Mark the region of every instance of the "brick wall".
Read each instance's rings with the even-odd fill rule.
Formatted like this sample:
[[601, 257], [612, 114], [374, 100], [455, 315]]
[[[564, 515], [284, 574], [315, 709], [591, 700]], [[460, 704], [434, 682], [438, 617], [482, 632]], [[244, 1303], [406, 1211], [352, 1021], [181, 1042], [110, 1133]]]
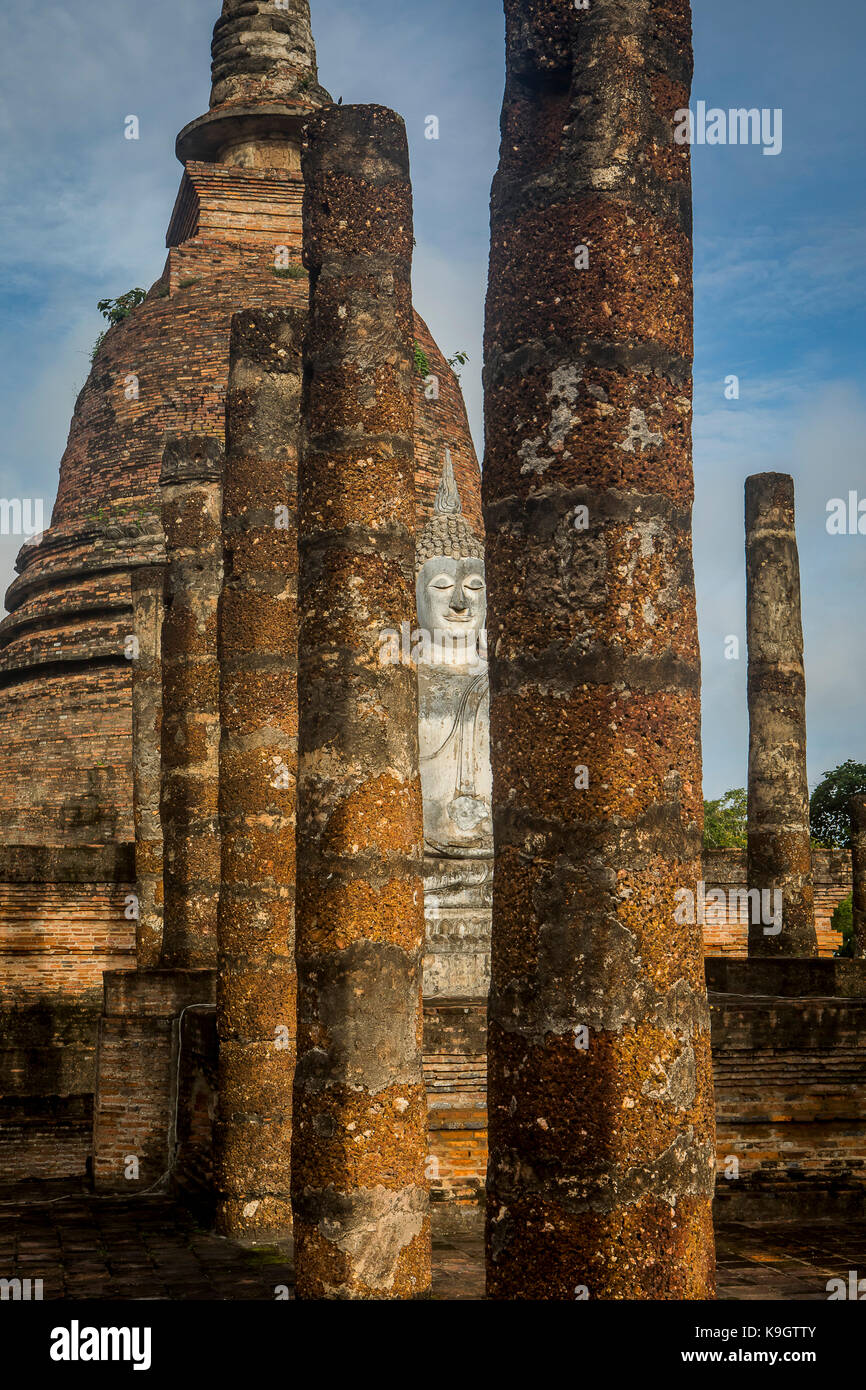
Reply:
[[78, 884], [54, 883], [26, 884], [0, 882], [0, 1003], [15, 1006], [55, 998], [66, 1001], [91, 1000], [101, 1003], [103, 970], [129, 968], [134, 965], [135, 921], [125, 917], [127, 896], [134, 891], [131, 884], [90, 883]]
[[4, 1179], [83, 1176], [89, 1164], [92, 1142], [92, 1108], [103, 971], [127, 967], [134, 962], [135, 922], [125, 916], [126, 896], [131, 890], [131, 853], [127, 850], [50, 849], [21, 846], [0, 848], [0, 1173]]
[[[789, 970], [744, 961], [737, 974], [714, 969], [710, 996], [717, 1125], [717, 1216], [720, 1220], [753, 1217], [773, 1220], [860, 1213], [866, 1194], [866, 973], [857, 962], [794, 962]], [[424, 1071], [428, 1094], [429, 1144], [427, 1170], [438, 1228], [461, 1224], [477, 1216], [483, 1199], [487, 1154], [486, 1085], [486, 1006], [483, 1001], [439, 1000], [424, 1003]], [[201, 1204], [210, 1178], [210, 1133], [215, 1095], [216, 1035], [213, 1010], [197, 1010], [186, 1019], [180, 1073], [179, 1162], [175, 1177], [181, 1189]]]
[[711, 996], [718, 1167], [716, 1198], [717, 1217], [724, 1220], [750, 1215], [765, 1219], [803, 1219], [835, 1213], [861, 1217], [866, 1193], [866, 998], [753, 998], [729, 995]]
[[3, 1183], [31, 1180], [65, 1179], [82, 1177], [88, 1172], [92, 1140], [92, 1094], [67, 1097], [0, 1099], [0, 1173]]
[[440, 1000], [425, 1002], [423, 1067], [428, 1099], [428, 1175], [434, 1207], [452, 1204], [470, 1214], [477, 1209], [483, 1192], [487, 1160], [486, 1071], [486, 1001]]
[[[93, 1181], [98, 1190], [145, 1191], [168, 1176], [174, 1156], [179, 1075], [179, 1038], [189, 1014], [215, 1001], [215, 971], [138, 970], [105, 974], [105, 1004], [99, 1027], [99, 1049], [93, 1125]], [[129, 1178], [130, 1156], [136, 1158], [135, 1177]]]
[[[736, 920], [736, 913], [730, 910], [730, 891], [747, 888], [746, 850], [705, 850], [703, 858], [703, 868], [706, 890], [721, 889], [728, 899], [728, 910], [722, 910], [720, 905], [708, 905], [704, 937], [705, 956], [746, 957], [748, 944], [748, 924]], [[850, 853], [840, 850], [813, 850], [813, 871], [816, 925], [820, 956], [831, 957], [841, 944], [841, 934], [831, 928], [833, 909], [852, 892], [852, 874]]]

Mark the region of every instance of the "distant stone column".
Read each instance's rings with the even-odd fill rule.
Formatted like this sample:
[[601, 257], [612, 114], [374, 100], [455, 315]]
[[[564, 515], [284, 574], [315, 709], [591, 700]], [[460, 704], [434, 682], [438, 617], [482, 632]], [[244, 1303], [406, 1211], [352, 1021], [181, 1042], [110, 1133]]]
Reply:
[[750, 911], [748, 948], [750, 957], [817, 957], [806, 753], [805, 682], [793, 479], [789, 475], [766, 473], [747, 477], [745, 488], [749, 736], [748, 804], [748, 888], [761, 894], [761, 912]]
[[675, 142], [676, 112], [688, 107], [692, 65], [688, 0], [593, 0], [590, 8], [505, 0], [507, 72], [500, 163], [492, 191], [490, 272], [485, 333], [486, 456], [483, 477], [487, 548], [495, 860], [489, 1041], [488, 1295], [506, 1299], [704, 1299], [715, 1287], [711, 1205], [715, 1160], [709, 1021], [695, 900], [701, 873], [700, 669], [691, 545], [692, 250], [689, 148]]
[[310, 123], [304, 159], [304, 259], [313, 285], [305, 362], [304, 440], [299, 475], [300, 626], [297, 952], [299, 1001], [292, 1168], [297, 1290], [301, 1298], [411, 1298], [429, 1291], [431, 1252], [425, 1169], [427, 1114], [421, 1066], [423, 910], [422, 809], [418, 756], [418, 709], [415, 671], [408, 665], [382, 663], [383, 634], [414, 620], [414, 486], [411, 269], [413, 225], [404, 122], [380, 106], [333, 107]]
[[852, 870], [853, 885], [852, 914], [854, 957], [859, 958], [866, 958], [866, 795], [858, 794], [850, 798], [849, 804], [851, 824]]
[[162, 718], [161, 630], [164, 608], [165, 565], [145, 565], [132, 571], [131, 582], [133, 617], [133, 634], [136, 644], [132, 669], [133, 799], [138, 915], [136, 934], [137, 963], [139, 970], [158, 966], [161, 954], [163, 927], [163, 840], [160, 813], [161, 726]]
[[297, 453], [300, 419], [301, 353], [306, 311], [258, 309], [233, 316], [226, 412], [226, 451], [223, 506], [224, 579], [219, 611], [220, 704], [221, 720], [219, 806], [222, 867], [217, 988], [219, 1051], [219, 1109], [214, 1133], [218, 1231], [233, 1236], [291, 1229], [290, 1164], [292, 1086], [296, 1044], [296, 975], [294, 958], [295, 814], [297, 771]]
[[166, 442], [160, 478], [167, 567], [165, 616], [162, 631], [162, 666], [163, 686], [161, 811], [164, 858], [164, 918], [162, 966], [189, 969], [216, 966], [220, 854], [217, 812], [219, 724], [218, 668], [216, 642], [217, 607], [222, 573], [221, 546], [222, 442], [211, 436], [175, 435]]

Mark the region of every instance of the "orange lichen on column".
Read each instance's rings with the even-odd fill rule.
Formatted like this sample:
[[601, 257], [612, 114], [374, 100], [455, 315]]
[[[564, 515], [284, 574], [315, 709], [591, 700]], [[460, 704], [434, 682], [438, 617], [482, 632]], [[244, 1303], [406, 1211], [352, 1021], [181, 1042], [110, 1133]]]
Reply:
[[488, 1293], [502, 1299], [705, 1299], [714, 1291], [713, 1233], [714, 1128], [709, 1026], [700, 925], [681, 908], [701, 878], [700, 668], [691, 546], [692, 272], [689, 148], [676, 142], [677, 113], [688, 106], [692, 68], [689, 0], [595, 0], [584, 10], [567, 0], [506, 0], [507, 66], [500, 163], [492, 191], [492, 237], [485, 337], [486, 458], [482, 477], [487, 540], [495, 863], [489, 1041]]
[[750, 957], [818, 957], [811, 855], [810, 811], [806, 756], [806, 710], [798, 548], [796, 539], [794, 481], [789, 475], [766, 473], [747, 477], [745, 488], [749, 737], [747, 887], [761, 895], [760, 911], [750, 910], [748, 948]]
[[382, 107], [334, 107], [310, 122], [305, 152], [304, 259], [311, 277], [310, 321], [305, 350], [304, 434], [299, 473], [299, 731], [297, 951], [299, 999], [292, 1166], [297, 1292], [301, 1298], [398, 1299], [422, 1296], [430, 1290], [431, 1254], [425, 1166], [427, 1111], [421, 1064], [422, 1030], [421, 975], [423, 939], [422, 822], [415, 671], [408, 665], [382, 663], [383, 635], [414, 621], [413, 327], [410, 286], [413, 231], [406, 134], [402, 120]]
[[160, 812], [162, 694], [161, 631], [164, 609], [165, 565], [155, 564], [142, 566], [132, 571], [131, 580], [134, 649], [132, 653], [133, 807], [137, 906], [136, 955], [139, 969], [159, 966], [163, 929], [163, 840]]
[[161, 810], [164, 864], [164, 923], [161, 965], [176, 968], [212, 968], [216, 963], [220, 854], [217, 816], [219, 724], [218, 673], [216, 638], [217, 607], [222, 573], [221, 543], [222, 443], [211, 436], [178, 435], [168, 438], [163, 455], [161, 483], [167, 570], [162, 643], [163, 709], [161, 739], [162, 763]]
[[852, 919], [853, 953], [856, 958], [866, 958], [866, 795], [859, 794], [851, 797], [849, 803], [851, 826], [852, 868], [853, 889], [852, 898]]
[[218, 1115], [215, 1127], [215, 1170], [218, 1231], [231, 1236], [291, 1229], [290, 1162], [292, 1089], [296, 1042], [296, 975], [294, 958], [295, 818], [297, 767], [297, 454], [300, 423], [301, 353], [306, 311], [258, 309], [233, 316], [226, 414], [226, 454], [223, 499], [224, 576], [218, 627], [221, 726], [219, 804], [222, 872], [218, 919], [217, 1025], [219, 1041]]

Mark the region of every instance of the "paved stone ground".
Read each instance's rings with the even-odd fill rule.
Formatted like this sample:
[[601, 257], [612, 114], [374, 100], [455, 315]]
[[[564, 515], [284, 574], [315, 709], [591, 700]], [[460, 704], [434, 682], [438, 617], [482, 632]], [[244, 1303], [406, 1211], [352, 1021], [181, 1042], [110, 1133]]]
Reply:
[[[28, 1184], [0, 1190], [0, 1278], [43, 1279], [45, 1299], [198, 1300], [274, 1300], [278, 1286], [291, 1284], [290, 1249], [286, 1246], [250, 1247], [213, 1235], [169, 1199], [157, 1195], [138, 1198], [96, 1197], [74, 1184]], [[728, 1225], [717, 1235], [719, 1297], [724, 1300], [827, 1300], [826, 1282], [833, 1277], [847, 1278], [849, 1269], [866, 1270], [866, 1222], [843, 1225], [820, 1223], [796, 1225]], [[483, 1298], [483, 1255], [479, 1236], [468, 1233], [434, 1239], [434, 1299], [471, 1300]]]

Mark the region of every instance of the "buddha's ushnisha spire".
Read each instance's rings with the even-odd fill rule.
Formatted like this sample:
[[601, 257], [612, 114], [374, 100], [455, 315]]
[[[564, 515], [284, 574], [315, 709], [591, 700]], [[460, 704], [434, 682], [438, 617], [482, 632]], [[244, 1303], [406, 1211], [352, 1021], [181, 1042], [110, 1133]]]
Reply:
[[435, 501], [435, 512], [443, 514], [458, 514], [462, 512], [462, 506], [455, 478], [450, 450], [446, 446], [443, 470]]
[[315, 108], [330, 101], [328, 94], [319, 86], [308, 0], [224, 0], [221, 16], [215, 25], [212, 47], [212, 78], [211, 109], [236, 104], [279, 103], [297, 107]]
[[462, 515], [462, 505], [454, 473], [450, 449], [445, 448], [445, 460], [435, 501], [433, 514], [416, 538], [416, 575], [420, 572], [427, 560], [440, 556], [450, 556], [455, 559], [484, 558], [484, 548], [467, 519]]

